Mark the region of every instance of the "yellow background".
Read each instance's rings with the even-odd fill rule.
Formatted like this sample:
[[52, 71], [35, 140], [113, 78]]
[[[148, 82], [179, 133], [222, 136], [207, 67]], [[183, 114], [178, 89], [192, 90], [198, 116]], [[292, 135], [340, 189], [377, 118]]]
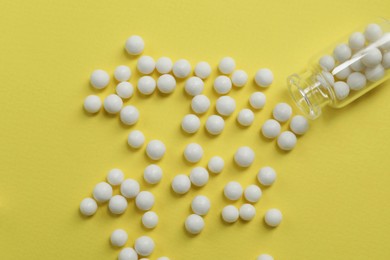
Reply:
[[[390, 188], [389, 138], [390, 128], [390, 81], [342, 110], [326, 110], [321, 118], [311, 123], [311, 130], [298, 140], [297, 148], [289, 153], [279, 152], [274, 141], [267, 141], [259, 135], [260, 125], [271, 116], [271, 111], [276, 102], [289, 101], [285, 81], [288, 75], [304, 68], [311, 56], [372, 18], [389, 15], [390, 1], [379, 0], [365, 1], [305, 1], [206, 1], [20, 1], [0, 1], [0, 102], [1, 106], [0, 147], [0, 259], [116, 259], [119, 249], [112, 248], [108, 241], [110, 233], [116, 228], [123, 228], [129, 232], [129, 247], [139, 235], [149, 234], [157, 244], [151, 259], [166, 255], [173, 259], [225, 259], [240, 260], [255, 259], [260, 253], [271, 253], [276, 260], [329, 259], [390, 259]], [[211, 139], [203, 129], [193, 136], [186, 136], [180, 130], [180, 119], [189, 112], [190, 98], [184, 94], [182, 80], [174, 93], [167, 98], [157, 94], [143, 99], [138, 93], [125, 104], [134, 104], [140, 109], [141, 119], [135, 127], [122, 127], [118, 118], [108, 116], [102, 111], [95, 116], [88, 116], [82, 109], [83, 98], [95, 93], [102, 97], [114, 92], [114, 81], [102, 92], [95, 92], [89, 85], [89, 74], [98, 67], [111, 73], [118, 64], [130, 65], [134, 73], [131, 82], [135, 84], [140, 75], [135, 71], [136, 60], [126, 55], [123, 48], [126, 38], [133, 34], [140, 34], [146, 42], [145, 54], [158, 58], [163, 55], [176, 59], [187, 58], [193, 65], [204, 59], [213, 65], [213, 76], [206, 81], [206, 92], [215, 101], [216, 96], [212, 91], [212, 80], [217, 74], [216, 65], [221, 57], [229, 55], [236, 59], [237, 67], [246, 70], [250, 76], [250, 83], [243, 89], [230, 92], [238, 100], [238, 108], [248, 107], [247, 101], [250, 93], [257, 90], [251, 79], [259, 67], [270, 67], [276, 76], [272, 87], [264, 91], [268, 100], [265, 108], [255, 113], [255, 123], [247, 129], [240, 129], [235, 122], [236, 113], [226, 120], [226, 128], [222, 135]], [[151, 190], [156, 196], [155, 210], [160, 216], [159, 226], [153, 231], [144, 230], [140, 224], [141, 214], [130, 201], [127, 212], [119, 217], [110, 216], [104, 204], [92, 218], [83, 218], [78, 212], [79, 202], [90, 194], [95, 184], [104, 180], [108, 170], [115, 167], [122, 168], [127, 177], [139, 179], [143, 189]], [[248, 223], [240, 221], [232, 225], [224, 225], [219, 217], [222, 207], [227, 204], [222, 195], [223, 184], [235, 179], [245, 186], [256, 182], [257, 169], [266, 165], [274, 166], [279, 176], [274, 186], [264, 190], [255, 219]], [[212, 155], [222, 155], [226, 161], [226, 168], [221, 175], [211, 177], [207, 186], [192, 190], [180, 199], [170, 191], [170, 181], [177, 173], [189, 173], [191, 166], [184, 162], [182, 152], [186, 144], [197, 141], [204, 147], [205, 155], [199, 165], [205, 165]], [[163, 140], [167, 146], [167, 154], [159, 164], [164, 170], [163, 181], [155, 187], [146, 186], [142, 179], [143, 168], [149, 163], [144, 154], [144, 149], [133, 151], [127, 147], [126, 140], [131, 129], [141, 129], [149, 140], [156, 138]], [[205, 218], [206, 228], [196, 238], [187, 235], [183, 227], [184, 218], [190, 213], [190, 201], [197, 194], [205, 194], [212, 200], [212, 209]], [[250, 145], [256, 152], [256, 162], [247, 170], [238, 169], [232, 162], [233, 152], [241, 145]], [[268, 229], [262, 222], [264, 212], [271, 207], [280, 208], [284, 215], [283, 223], [276, 229]], [[202, 124], [207, 116], [201, 116]]]

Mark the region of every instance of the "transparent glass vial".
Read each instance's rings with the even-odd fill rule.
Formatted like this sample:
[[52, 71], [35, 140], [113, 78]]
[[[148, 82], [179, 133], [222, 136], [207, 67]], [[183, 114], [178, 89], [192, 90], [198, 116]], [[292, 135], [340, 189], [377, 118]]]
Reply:
[[307, 70], [298, 74], [293, 74], [288, 77], [288, 86], [290, 94], [296, 104], [304, 113], [308, 118], [313, 119], [318, 118], [321, 114], [322, 107], [329, 106], [336, 108], [340, 108], [345, 106], [363, 95], [383, 82], [390, 78], [390, 21], [382, 19], [375, 23], [371, 23], [361, 28], [343, 39], [338, 43], [326, 50], [321, 54], [312, 59]]

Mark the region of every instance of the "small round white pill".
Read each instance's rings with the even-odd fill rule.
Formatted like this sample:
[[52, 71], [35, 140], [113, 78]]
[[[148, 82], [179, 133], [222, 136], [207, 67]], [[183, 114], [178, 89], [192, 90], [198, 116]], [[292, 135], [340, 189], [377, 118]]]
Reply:
[[219, 114], [223, 116], [230, 116], [234, 111], [236, 107], [236, 103], [234, 99], [232, 97], [228, 96], [222, 96], [218, 98], [216, 102], [216, 109]]
[[176, 61], [173, 66], [173, 74], [178, 78], [185, 78], [191, 73], [192, 67], [191, 69], [191, 65], [187, 60], [183, 59], [179, 59], [181, 60]]
[[200, 120], [196, 115], [192, 114], [189, 114], [185, 116], [184, 117], [181, 124], [182, 129], [187, 133], [192, 134], [196, 132], [197, 132], [200, 127]]
[[116, 92], [118, 96], [124, 99], [128, 99], [128, 98], [132, 97], [133, 93], [134, 93], [134, 89], [133, 85], [129, 82], [125, 81], [126, 82], [120, 82], [116, 87]]
[[279, 136], [277, 140], [277, 143], [280, 149], [287, 151], [291, 150], [295, 147], [297, 140], [295, 134], [290, 131], [283, 131]]
[[107, 175], [107, 179], [108, 183], [112, 185], [113, 186], [117, 186], [121, 184], [123, 182], [124, 178], [124, 174], [121, 169], [114, 168], [109, 171]]
[[155, 79], [150, 76], [143, 76], [138, 80], [137, 87], [140, 93], [144, 94], [145, 95], [150, 95], [154, 92], [156, 87], [156, 83]]
[[390, 67], [390, 52], [385, 52], [387, 53], [384, 53], [382, 63], [382, 67], [383, 65], [384, 69], [389, 69]]
[[363, 55], [362, 59], [362, 63], [367, 67], [371, 67], [370, 68], [374, 67], [382, 62], [382, 55], [381, 51], [377, 48], [371, 48]]
[[109, 84], [110, 78], [109, 74], [105, 71], [100, 69], [93, 71], [90, 77], [90, 82], [92, 86], [96, 89], [103, 89]]
[[262, 109], [264, 106], [266, 102], [266, 96], [261, 92], [256, 92], [252, 93], [249, 99], [249, 102], [252, 107], [252, 108], [257, 109]]
[[151, 140], [147, 145], [146, 149], [146, 153], [150, 159], [155, 160], [159, 160], [164, 156], [166, 149], [164, 143], [159, 140]]
[[120, 191], [123, 196], [130, 199], [136, 197], [140, 191], [140, 186], [138, 182], [136, 180], [132, 179], [125, 179], [122, 183], [120, 187]]
[[335, 74], [335, 77], [341, 80], [343, 80], [347, 79], [347, 78], [352, 72], [351, 67], [349, 66], [347, 67], [345, 67], [339, 71]]
[[224, 194], [227, 199], [234, 201], [240, 199], [243, 193], [243, 189], [240, 183], [239, 183], [235, 181], [231, 181], [227, 183], [224, 188]]
[[292, 114], [292, 110], [291, 106], [286, 103], [279, 103], [274, 107], [273, 112], [273, 117], [278, 121], [283, 123], [289, 120]]
[[208, 167], [209, 171], [215, 174], [219, 174], [223, 169], [225, 164], [223, 158], [222, 158], [219, 156], [214, 156], [209, 160], [208, 165]]
[[196, 95], [196, 96], [192, 98], [191, 105], [192, 110], [196, 113], [198, 114], [202, 114], [208, 111], [208, 110], [210, 106], [210, 101], [208, 97], [204, 95]]
[[161, 57], [156, 61], [156, 65], [155, 66], [157, 71], [161, 74], [166, 74], [172, 71], [173, 63], [171, 59], [167, 57]]
[[202, 92], [204, 88], [204, 83], [202, 79], [198, 77], [194, 76], [186, 80], [185, 85], [184, 87], [187, 94], [191, 96], [193, 96], [200, 95]]
[[274, 77], [272, 72], [270, 69], [264, 68], [258, 70], [255, 75], [255, 82], [259, 87], [263, 87], [265, 88], [271, 85], [273, 81]]
[[145, 74], [150, 74], [154, 71], [155, 67], [156, 64], [154, 59], [152, 57], [148, 56], [141, 56], [138, 60], [137, 64], [137, 68], [140, 73]]
[[110, 240], [112, 245], [117, 247], [121, 247], [125, 245], [128, 239], [128, 235], [126, 231], [122, 229], [116, 229], [111, 233]]
[[229, 206], [225, 206], [222, 211], [222, 218], [225, 222], [230, 223], [236, 222], [238, 219], [239, 215], [239, 211], [236, 207], [232, 205], [227, 205]]
[[208, 62], [202, 61], [196, 64], [194, 71], [196, 76], [202, 79], [204, 79], [208, 78], [211, 73], [211, 67]]
[[143, 40], [140, 36], [136, 35], [132, 35], [127, 39], [125, 44], [125, 48], [128, 53], [132, 55], [138, 55], [142, 53], [145, 45]]
[[139, 255], [143, 256], [147, 256], [151, 255], [154, 250], [155, 246], [153, 239], [148, 236], [142, 236], [138, 238], [137, 238], [135, 242], [135, 247], [134, 245], [135, 250]]
[[308, 121], [305, 117], [300, 115], [297, 115], [293, 117], [290, 123], [290, 128], [295, 134], [302, 135], [306, 133], [309, 127], [309, 125]]
[[200, 216], [196, 214], [192, 214], [188, 216], [185, 221], [185, 227], [188, 232], [195, 235], [195, 234], [199, 234], [204, 228], [205, 224], [203, 218]]
[[372, 82], [378, 81], [379, 80], [384, 77], [385, 72], [384, 67], [380, 64], [372, 68], [367, 68], [365, 71], [365, 75], [367, 79], [368, 80]]
[[390, 32], [388, 32], [384, 34], [381, 38], [382, 43], [379, 47], [384, 53], [384, 54], [389, 52], [390, 50]]
[[145, 141], [145, 137], [143, 133], [141, 131], [137, 130], [134, 130], [130, 132], [128, 136], [128, 145], [133, 148], [137, 149], [143, 146], [143, 145]]
[[109, 201], [108, 207], [111, 213], [119, 215], [120, 214], [124, 213], [127, 208], [128, 204], [126, 198], [121, 195], [114, 195]]
[[276, 178], [276, 173], [274, 169], [272, 167], [266, 166], [267, 167], [262, 167], [259, 171], [257, 175], [257, 179], [259, 182], [260, 183], [265, 186], [269, 186], [273, 184], [275, 182]]
[[364, 34], [360, 32], [355, 32], [354, 34], [353, 32], [349, 38], [349, 46], [352, 50], [357, 51], [361, 49], [363, 49], [366, 40]]
[[207, 131], [212, 135], [219, 135], [223, 131], [225, 124], [224, 119], [220, 116], [216, 115], [212, 115], [207, 118], [205, 126]]
[[326, 55], [325, 55], [320, 58], [319, 63], [322, 69], [328, 72], [332, 70], [333, 69], [335, 65], [335, 61], [333, 57], [334, 56]]
[[366, 28], [364, 33], [365, 37], [368, 42], [374, 42], [381, 38], [382, 34], [382, 30], [380, 26], [377, 24], [369, 24]]
[[118, 260], [138, 260], [138, 256], [136, 251], [133, 248], [127, 247], [123, 249], [122, 249], [119, 254], [118, 256]]
[[190, 178], [191, 182], [194, 186], [201, 187], [207, 184], [207, 183], [209, 179], [209, 174], [207, 170], [203, 167], [198, 166], [198, 167], [193, 168], [190, 173]]
[[261, 197], [262, 196], [262, 192], [260, 188], [256, 185], [252, 184], [254, 185], [250, 185], [245, 189], [244, 194], [244, 196], [247, 201], [252, 203], [256, 203]]
[[347, 83], [351, 90], [356, 90], [356, 91], [361, 89], [366, 86], [367, 82], [365, 75], [359, 72], [353, 72], [348, 76]]
[[203, 149], [199, 144], [195, 143], [191, 143], [187, 145], [184, 151], [184, 156], [187, 161], [193, 163], [199, 162], [203, 156]]
[[347, 83], [346, 83], [342, 81], [337, 81], [336, 83], [335, 81], [334, 88], [335, 94], [337, 98], [337, 99], [342, 100], [344, 99], [349, 95], [350, 89]]
[[172, 75], [168, 74], [164, 74], [159, 77], [157, 81], [157, 87], [161, 93], [167, 94], [171, 93], [175, 90], [176, 86], [176, 80]]
[[200, 215], [202, 216], [207, 214], [209, 212], [211, 205], [210, 201], [207, 196], [201, 195], [197, 195], [192, 201], [191, 206], [192, 210], [195, 214]]
[[131, 76], [131, 70], [128, 66], [122, 65], [121, 65], [117, 67], [116, 68], [114, 72], [114, 77], [117, 81], [122, 82], [129, 80]]
[[241, 219], [245, 221], [249, 221], [253, 219], [254, 218], [256, 214], [256, 210], [254, 206], [246, 203], [241, 206], [239, 210], [239, 215]]
[[235, 61], [233, 58], [229, 57], [225, 57], [221, 59], [218, 66], [219, 71], [223, 74], [231, 74], [234, 70], [236, 66]]
[[254, 113], [249, 109], [242, 109], [238, 114], [237, 119], [238, 123], [243, 126], [249, 126], [253, 123], [254, 119]]
[[147, 191], [140, 191], [136, 197], [135, 202], [138, 209], [145, 211], [150, 210], [153, 206], [155, 202], [155, 200], [154, 196], [151, 192]]
[[244, 87], [248, 80], [248, 75], [245, 71], [241, 70], [237, 70], [235, 71], [234, 71], [231, 77], [231, 80], [234, 86], [239, 87]]
[[120, 113], [120, 119], [124, 125], [133, 125], [138, 122], [139, 117], [139, 113], [138, 109], [134, 106], [130, 105], [123, 107]]
[[113, 191], [111, 186], [108, 183], [104, 182], [99, 182], [95, 187], [93, 191], [93, 195], [94, 199], [98, 202], [105, 202], [109, 200], [112, 196]]
[[97, 204], [95, 200], [91, 198], [86, 198], [82, 200], [80, 204], [80, 212], [85, 216], [91, 216], [95, 214], [97, 210]]
[[342, 63], [350, 58], [352, 54], [352, 52], [350, 48], [347, 44], [340, 44], [336, 46], [333, 52], [333, 55], [335, 59], [341, 63]]
[[257, 260], [274, 260], [274, 259], [271, 255], [267, 254], [263, 254], [259, 255], [256, 259]]
[[234, 159], [237, 165], [241, 167], [248, 167], [253, 163], [255, 155], [254, 151], [249, 147], [247, 146], [243, 146], [239, 148], [238, 148], [234, 156]]
[[214, 86], [214, 90], [219, 94], [225, 94], [229, 93], [232, 87], [232, 83], [229, 77], [228, 77], [224, 75], [221, 75], [215, 78], [213, 86]]
[[158, 223], [159, 218], [157, 214], [156, 213], [152, 211], [147, 211], [149, 212], [144, 213], [142, 217], [142, 222], [143, 226], [149, 229], [152, 229], [156, 227]]
[[188, 176], [183, 174], [178, 174], [180, 175], [176, 175], [172, 181], [171, 185], [174, 192], [178, 194], [184, 194], [188, 192], [191, 186], [191, 182]]
[[276, 137], [280, 134], [281, 130], [281, 126], [279, 122], [273, 119], [268, 119], [263, 125], [261, 130], [264, 137], [271, 139], [275, 138]]
[[108, 114], [115, 114], [119, 112], [122, 109], [123, 103], [122, 99], [117, 95], [115, 94], [109, 94], [104, 100], [104, 108]]
[[156, 184], [160, 182], [162, 178], [163, 173], [162, 168], [155, 164], [149, 164], [144, 170], [144, 174], [143, 176], [145, 181], [150, 184]]
[[86, 97], [84, 101], [84, 109], [89, 113], [96, 113], [101, 109], [102, 103], [99, 97], [95, 95], [90, 95]]
[[272, 227], [274, 227], [278, 226], [281, 222], [283, 217], [281, 212], [280, 211], [280, 210], [273, 208], [275, 209], [269, 209], [265, 214], [265, 215], [264, 219], [266, 224]]

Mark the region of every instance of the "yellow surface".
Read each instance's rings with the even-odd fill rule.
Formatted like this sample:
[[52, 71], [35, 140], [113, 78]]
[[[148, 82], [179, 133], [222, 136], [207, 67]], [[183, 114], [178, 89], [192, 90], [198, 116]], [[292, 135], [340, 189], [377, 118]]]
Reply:
[[[311, 124], [311, 130], [299, 140], [296, 149], [289, 153], [279, 152], [274, 141], [267, 141], [259, 136], [259, 127], [270, 117], [272, 108], [279, 101], [289, 101], [286, 91], [285, 80], [288, 75], [303, 68], [311, 56], [372, 17], [389, 15], [390, 1], [305, 1], [175, 1], [37, 1], [2, 1], [0, 12], [0, 76], [2, 83], [0, 90], [1, 117], [0, 138], [0, 259], [116, 259], [119, 249], [111, 248], [108, 242], [110, 233], [116, 228], [123, 228], [129, 232], [129, 247], [139, 235], [151, 235], [157, 244], [151, 259], [166, 255], [173, 259], [214, 259], [251, 260], [261, 253], [270, 253], [278, 260], [327, 259], [390, 259], [390, 209], [388, 205], [390, 176], [389, 154], [390, 140], [390, 87], [388, 82], [342, 110], [327, 110], [321, 118]], [[216, 138], [208, 137], [203, 129], [193, 136], [184, 136], [179, 127], [181, 118], [189, 112], [190, 98], [183, 93], [183, 81], [179, 82], [176, 92], [167, 98], [159, 94], [142, 99], [138, 93], [125, 104], [135, 104], [141, 112], [141, 119], [135, 127], [123, 127], [117, 117], [111, 117], [102, 112], [94, 116], [88, 116], [81, 107], [85, 96], [96, 93], [102, 97], [114, 92], [114, 81], [105, 91], [97, 92], [88, 86], [89, 74], [99, 67], [112, 73], [116, 65], [127, 64], [135, 71], [136, 60], [126, 55], [123, 49], [124, 40], [131, 34], [141, 34], [146, 42], [145, 54], [155, 57], [166, 55], [173, 59], [186, 58], [193, 64], [201, 60], [209, 61], [213, 67], [213, 77], [217, 74], [215, 68], [219, 58], [228, 55], [235, 57], [238, 67], [249, 72], [251, 81], [243, 90], [234, 89], [231, 94], [238, 100], [238, 108], [247, 107], [248, 96], [257, 89], [252, 82], [254, 72], [260, 67], [270, 67], [275, 73], [274, 85], [265, 91], [268, 100], [265, 110], [256, 112], [256, 121], [248, 130], [237, 127], [234, 115], [227, 119], [224, 133]], [[95, 184], [105, 179], [107, 171], [114, 167], [122, 168], [128, 177], [140, 180], [143, 189], [151, 190], [156, 196], [155, 210], [160, 216], [159, 226], [153, 231], [143, 230], [140, 225], [141, 213], [136, 210], [132, 201], [126, 213], [118, 217], [111, 216], [104, 204], [92, 218], [82, 218], [78, 211], [79, 202], [90, 194]], [[238, 222], [233, 225], [224, 225], [220, 218], [220, 211], [228, 202], [223, 199], [222, 190], [226, 181], [237, 180], [245, 186], [254, 183], [257, 169], [269, 164], [277, 170], [278, 178], [274, 186], [263, 190], [263, 197], [257, 205], [257, 216], [249, 223]], [[193, 189], [180, 199], [170, 191], [170, 181], [177, 173], [189, 173], [191, 166], [184, 162], [182, 152], [186, 144], [197, 141], [204, 147], [205, 155], [199, 165], [205, 165], [212, 155], [222, 155], [226, 161], [226, 168], [222, 174], [211, 177], [207, 187]], [[127, 134], [133, 129], [141, 129], [149, 140], [157, 137], [166, 143], [168, 152], [159, 164], [164, 170], [163, 182], [154, 187], [146, 186], [142, 179], [143, 168], [149, 163], [144, 154], [144, 149], [133, 151], [126, 146]], [[183, 221], [190, 212], [190, 201], [197, 194], [205, 194], [212, 200], [212, 209], [205, 218], [206, 228], [199, 236], [191, 237], [184, 232]], [[233, 166], [232, 157], [235, 149], [242, 145], [250, 145], [256, 152], [256, 162], [246, 171]], [[285, 218], [277, 229], [269, 229], [262, 222], [264, 212], [271, 207], [281, 208]], [[206, 81], [206, 93], [215, 101], [216, 96], [212, 91], [212, 78]], [[130, 82], [135, 84], [139, 74], [135, 72]], [[201, 116], [202, 124], [207, 116]]]

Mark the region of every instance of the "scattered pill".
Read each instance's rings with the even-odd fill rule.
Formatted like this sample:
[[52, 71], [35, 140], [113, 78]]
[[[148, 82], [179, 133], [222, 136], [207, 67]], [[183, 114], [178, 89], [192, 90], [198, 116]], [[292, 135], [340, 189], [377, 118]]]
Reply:
[[231, 77], [232, 84], [237, 87], [244, 87], [248, 80], [248, 75], [245, 71], [241, 70], [237, 70], [235, 71], [234, 71]]
[[242, 109], [238, 114], [237, 119], [238, 123], [243, 126], [249, 126], [253, 123], [254, 119], [254, 113], [249, 109]]
[[384, 68], [385, 69], [389, 69], [390, 67], [390, 52], [386, 52], [383, 56], [382, 65]]
[[97, 210], [97, 204], [95, 200], [91, 198], [86, 198], [82, 200], [80, 204], [80, 212], [85, 216], [91, 216], [95, 214]]
[[349, 95], [350, 89], [347, 83], [346, 83], [342, 81], [337, 81], [336, 83], [335, 81], [334, 88], [335, 94], [337, 98], [337, 99], [342, 100], [344, 99]]
[[187, 161], [193, 163], [199, 162], [203, 156], [203, 149], [199, 144], [195, 143], [191, 143], [187, 145], [184, 151], [184, 156]]
[[149, 164], [144, 170], [144, 176], [143, 176], [145, 181], [150, 184], [156, 184], [160, 182], [162, 178], [163, 173], [162, 168], [155, 164]]
[[142, 217], [142, 222], [143, 226], [149, 229], [152, 229], [156, 227], [158, 223], [159, 218], [157, 214], [156, 213], [152, 211], [147, 211], [149, 212], [144, 213]]
[[175, 90], [176, 86], [176, 80], [172, 75], [168, 74], [164, 74], [159, 77], [157, 81], [157, 87], [161, 93], [167, 94], [171, 93]]
[[362, 63], [367, 67], [369, 67], [371, 68], [376, 66], [382, 62], [382, 55], [381, 51], [377, 48], [371, 48], [363, 55], [362, 59]]
[[117, 67], [116, 68], [114, 72], [114, 77], [117, 81], [122, 82], [129, 80], [131, 76], [131, 70], [128, 66], [122, 65], [121, 65]]
[[204, 228], [205, 224], [203, 218], [200, 216], [196, 214], [192, 214], [188, 216], [185, 221], [185, 227], [188, 232], [195, 235], [195, 234], [199, 234]]
[[139, 255], [143, 256], [147, 256], [151, 255], [154, 250], [155, 246], [153, 239], [148, 236], [142, 236], [138, 238], [137, 238], [135, 242], [135, 247], [134, 245], [135, 250]]
[[231, 74], [234, 70], [236, 66], [234, 59], [230, 57], [225, 57], [221, 59], [218, 66], [219, 71], [223, 74]]
[[241, 167], [248, 167], [253, 163], [255, 155], [253, 150], [249, 147], [247, 146], [243, 146], [239, 148], [238, 148], [234, 156], [234, 159], [237, 165]]
[[287, 151], [291, 150], [295, 147], [297, 140], [295, 134], [290, 131], [283, 131], [279, 136], [277, 140], [277, 143], [280, 149]]
[[309, 125], [308, 121], [305, 117], [300, 115], [297, 115], [293, 117], [290, 123], [290, 128], [292, 131], [293, 132], [298, 135], [302, 135], [306, 133], [309, 127]]
[[202, 79], [198, 77], [194, 76], [186, 80], [185, 85], [184, 87], [187, 94], [191, 96], [195, 96], [201, 94], [204, 88], [204, 83]]
[[128, 204], [126, 198], [125, 198], [121, 195], [114, 195], [109, 201], [108, 207], [111, 213], [116, 214], [120, 214], [124, 213], [127, 208]]
[[125, 245], [128, 239], [128, 235], [126, 231], [122, 229], [116, 229], [111, 233], [110, 240], [112, 245], [117, 247], [121, 247]]
[[326, 55], [325, 55], [320, 58], [319, 63], [322, 69], [328, 72], [332, 70], [333, 69], [335, 65], [335, 61], [333, 57], [334, 56]]
[[191, 69], [191, 65], [187, 60], [183, 59], [179, 59], [181, 60], [176, 61], [173, 66], [173, 74], [178, 78], [185, 78], [191, 73], [192, 67]]
[[201, 187], [207, 184], [207, 183], [209, 179], [209, 174], [207, 170], [203, 167], [197, 166], [199, 167], [196, 167], [191, 170], [189, 178], [190, 178], [191, 182], [194, 186]]
[[93, 71], [90, 78], [90, 82], [92, 86], [96, 89], [103, 89], [109, 84], [110, 78], [109, 74], [105, 71], [100, 69]]
[[156, 65], [155, 66], [157, 71], [161, 74], [166, 74], [172, 71], [173, 63], [171, 59], [167, 57], [161, 57], [156, 61]]
[[123, 249], [122, 249], [119, 254], [118, 256], [118, 260], [138, 260], [138, 256], [136, 251], [133, 248], [127, 247]]
[[225, 94], [229, 93], [232, 87], [232, 83], [229, 77], [228, 77], [224, 75], [221, 75], [215, 78], [213, 86], [214, 86], [214, 90], [219, 94]]
[[217, 174], [221, 172], [223, 170], [224, 166], [224, 159], [219, 156], [213, 156], [209, 161], [208, 163], [208, 167], [209, 171], [215, 174]]
[[281, 211], [277, 209], [269, 209], [265, 214], [265, 220], [266, 224], [272, 227], [274, 227], [278, 226], [281, 222], [283, 217]]
[[335, 75], [335, 77], [341, 80], [343, 80], [347, 79], [347, 78], [352, 72], [351, 68], [352, 67], [343, 65], [339, 67], [344, 67], [340, 70], [338, 70], [338, 71]]
[[350, 74], [347, 79], [347, 83], [350, 88], [351, 89], [356, 91], [361, 89], [366, 86], [367, 82], [365, 75], [359, 72], [354, 72]]
[[143, 145], [145, 141], [145, 137], [143, 133], [141, 131], [137, 130], [134, 130], [130, 132], [128, 136], [128, 145], [133, 148], [137, 149], [143, 146]]
[[130, 199], [136, 197], [140, 191], [140, 186], [138, 182], [136, 180], [132, 179], [125, 179], [122, 183], [120, 187], [120, 191], [123, 196]]
[[259, 182], [260, 183], [265, 186], [269, 186], [273, 184], [275, 182], [276, 178], [276, 173], [274, 169], [272, 167], [266, 166], [267, 167], [262, 167], [259, 171], [257, 175], [257, 179]]
[[138, 60], [137, 64], [137, 68], [140, 73], [145, 74], [151, 74], [154, 70], [156, 65], [155, 61], [152, 57], [148, 56], [141, 56]]
[[191, 103], [191, 107], [194, 112], [198, 114], [202, 114], [208, 111], [208, 110], [210, 106], [210, 101], [208, 97], [204, 95], [197, 95], [192, 99]]
[[143, 39], [139, 36], [137, 35], [133, 35], [128, 38], [125, 44], [125, 48], [128, 53], [132, 55], [138, 55], [142, 53], [144, 49], [144, 43]]
[[273, 117], [278, 121], [283, 123], [289, 120], [292, 114], [292, 110], [291, 106], [286, 103], [279, 103], [274, 107], [273, 112]]
[[340, 44], [336, 46], [333, 52], [333, 55], [335, 59], [341, 63], [342, 63], [350, 58], [352, 54], [352, 52], [350, 48], [347, 44]]
[[188, 176], [187, 176], [183, 174], [178, 174], [180, 175], [176, 175], [173, 180], [171, 185], [174, 192], [178, 194], [184, 194], [188, 192], [191, 186], [191, 182]]
[[374, 42], [378, 40], [382, 35], [382, 31], [381, 27], [377, 24], [369, 24], [366, 28], [364, 33], [365, 37], [368, 42]]
[[116, 87], [116, 91], [117, 95], [123, 99], [127, 99], [131, 97], [133, 97], [132, 96], [134, 92], [134, 88], [132, 84], [130, 82], [124, 81], [125, 82], [120, 82]]
[[256, 214], [256, 210], [254, 206], [246, 203], [241, 206], [239, 210], [239, 215], [241, 219], [245, 221], [249, 221], [253, 219], [254, 218]]
[[155, 200], [154, 196], [151, 192], [147, 191], [140, 191], [136, 197], [135, 202], [138, 209], [145, 211], [150, 210], [153, 206], [155, 202]]
[[274, 260], [274, 258], [270, 255], [266, 254], [262, 254], [258, 256], [256, 260]]
[[117, 95], [115, 94], [109, 94], [104, 100], [104, 108], [108, 114], [115, 114], [119, 112], [122, 109], [123, 103], [122, 99]]
[[109, 171], [107, 175], [107, 179], [108, 183], [112, 185], [112, 186], [116, 186], [120, 185], [123, 181], [124, 179], [124, 175], [122, 171], [120, 169], [114, 168]]
[[137, 85], [139, 92], [145, 95], [149, 95], [153, 93], [154, 92], [156, 87], [156, 83], [155, 79], [150, 76], [142, 76], [138, 81]]
[[244, 194], [245, 199], [249, 202], [254, 203], [258, 202], [258, 201], [261, 197], [262, 196], [262, 192], [260, 188], [256, 185], [252, 184], [253, 185], [250, 185], [245, 189]]
[[206, 121], [206, 122], [205, 126], [207, 131], [212, 135], [219, 135], [223, 131], [225, 124], [224, 120], [221, 116], [215, 115], [210, 115]]
[[367, 79], [368, 80], [372, 82], [378, 81], [379, 80], [384, 77], [385, 72], [384, 67], [380, 64], [372, 68], [367, 68], [365, 71], [365, 75]]
[[216, 102], [216, 109], [219, 114], [223, 116], [230, 116], [234, 111], [236, 107], [236, 103], [234, 99], [232, 97], [228, 96], [222, 96], [218, 98]]
[[226, 198], [230, 200], [235, 201], [241, 198], [243, 191], [241, 184], [235, 181], [231, 181], [227, 183], [224, 188], [224, 194]]
[[147, 145], [146, 149], [146, 153], [150, 159], [155, 160], [159, 160], [164, 156], [166, 149], [164, 143], [159, 140], [151, 140]]
[[354, 34], [353, 32], [349, 38], [349, 46], [352, 50], [357, 51], [361, 49], [363, 49], [366, 40], [364, 34], [360, 32], [355, 32]]
[[196, 64], [194, 71], [196, 76], [202, 79], [204, 79], [208, 78], [211, 73], [211, 66], [206, 62], [202, 61]]
[[273, 119], [268, 119], [263, 125], [261, 130], [264, 137], [265, 136], [267, 138], [272, 139], [276, 137], [280, 134], [281, 130], [281, 126], [279, 122]]
[[84, 101], [84, 108], [87, 112], [92, 113], [97, 113], [101, 108], [102, 103], [99, 97], [95, 95], [90, 95], [86, 97]]
[[260, 92], [255, 92], [253, 93], [252, 93], [249, 99], [249, 102], [252, 107], [252, 108], [257, 109], [262, 109], [264, 106], [266, 102], [266, 98], [264, 94]]
[[222, 217], [224, 221], [228, 223], [232, 223], [237, 221], [239, 216], [239, 212], [237, 208], [236, 207], [232, 205], [227, 205], [229, 206], [225, 206], [222, 211]]
[[271, 85], [273, 81], [274, 77], [272, 72], [270, 69], [264, 68], [258, 70], [255, 75], [255, 82], [259, 87], [263, 87], [265, 88]]
[[182, 129], [187, 133], [192, 134], [198, 131], [200, 127], [200, 120], [196, 115], [192, 114], [189, 114], [185, 116], [184, 117], [181, 124]]
[[202, 195], [197, 195], [192, 201], [191, 205], [192, 211], [196, 214], [201, 216], [205, 215], [209, 212], [211, 205], [210, 201], [206, 196]]
[[139, 117], [139, 113], [138, 109], [134, 106], [130, 105], [123, 107], [120, 113], [120, 119], [123, 124], [128, 125], [133, 125], [138, 122]]
[[93, 191], [93, 195], [94, 199], [98, 202], [105, 202], [109, 200], [112, 196], [113, 191], [111, 186], [108, 183], [104, 182], [99, 182], [95, 187]]

